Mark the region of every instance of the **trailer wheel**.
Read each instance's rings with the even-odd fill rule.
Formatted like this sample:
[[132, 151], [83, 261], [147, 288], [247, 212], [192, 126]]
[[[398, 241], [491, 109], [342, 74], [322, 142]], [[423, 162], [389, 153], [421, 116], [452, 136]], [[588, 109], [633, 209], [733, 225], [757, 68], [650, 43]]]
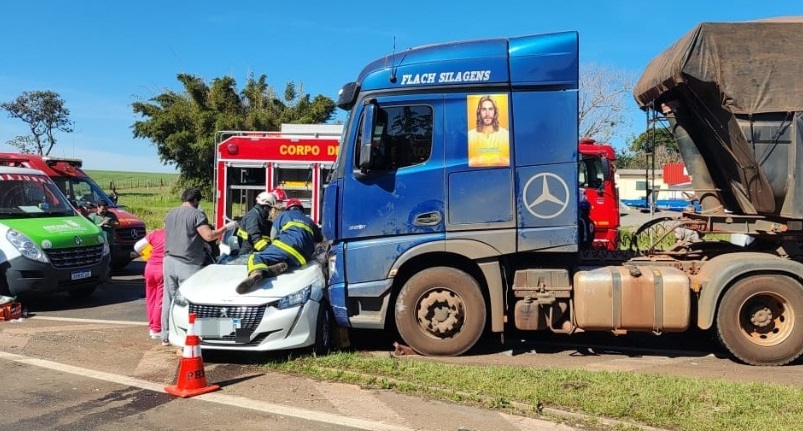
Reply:
[[803, 285], [788, 277], [779, 275], [758, 275], [743, 279], [734, 284], [724, 295], [717, 314], [717, 333], [722, 344], [736, 357], [747, 364], [763, 366], [783, 365], [793, 361], [803, 354]]
[[395, 320], [397, 328], [405, 343], [420, 354], [427, 355], [453, 356], [462, 354], [474, 346], [484, 331], [486, 319], [486, 307], [479, 285], [475, 279], [463, 271], [448, 267], [439, 267], [424, 270], [411, 277], [400, 291], [395, 306]]

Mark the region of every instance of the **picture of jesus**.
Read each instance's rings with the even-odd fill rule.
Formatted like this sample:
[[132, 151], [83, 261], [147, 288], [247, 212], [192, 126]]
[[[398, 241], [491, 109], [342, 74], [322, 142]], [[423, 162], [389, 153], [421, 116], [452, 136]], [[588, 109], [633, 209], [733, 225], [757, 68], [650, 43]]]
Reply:
[[[474, 114], [472, 107], [476, 106], [476, 122], [469, 121], [468, 142], [468, 167], [503, 167], [510, 166], [509, 132], [506, 127], [507, 113], [507, 94], [497, 94], [496, 95], [468, 96], [469, 118]], [[478, 99], [475, 105], [472, 99]]]

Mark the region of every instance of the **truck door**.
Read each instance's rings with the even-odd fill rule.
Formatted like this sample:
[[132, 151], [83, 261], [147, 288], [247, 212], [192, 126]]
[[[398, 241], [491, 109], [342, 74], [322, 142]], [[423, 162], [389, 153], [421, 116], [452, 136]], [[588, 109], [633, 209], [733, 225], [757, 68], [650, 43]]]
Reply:
[[[344, 240], [393, 237], [399, 242], [399, 235], [444, 233], [444, 199], [443, 140], [441, 130], [434, 125], [442, 121], [442, 95], [419, 95], [414, 98], [407, 96], [378, 98], [371, 108], [375, 122], [370, 149], [372, 153], [371, 166], [361, 165], [360, 151], [368, 151], [368, 146], [358, 138], [353, 140], [355, 147], [344, 177], [341, 232]], [[366, 108], [364, 104], [357, 114], [361, 119], [357, 129], [362, 131]]]

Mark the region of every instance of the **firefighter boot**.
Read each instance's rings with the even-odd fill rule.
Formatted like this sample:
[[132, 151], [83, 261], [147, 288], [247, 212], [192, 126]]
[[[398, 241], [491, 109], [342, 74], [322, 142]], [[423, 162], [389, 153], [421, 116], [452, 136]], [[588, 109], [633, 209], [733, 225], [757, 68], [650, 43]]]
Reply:
[[264, 270], [255, 270], [250, 272], [248, 277], [237, 286], [236, 291], [239, 294], [244, 294], [254, 290], [257, 284], [265, 278], [275, 277], [284, 272], [289, 268], [286, 262], [281, 262], [269, 266]]
[[265, 277], [275, 277], [284, 272], [288, 269], [288, 264], [284, 262], [280, 262], [273, 265], [268, 266], [266, 271]]
[[236, 288], [236, 292], [239, 294], [244, 294], [252, 291], [257, 284], [266, 277], [265, 271], [261, 270], [254, 270], [249, 273], [248, 277], [239, 284]]

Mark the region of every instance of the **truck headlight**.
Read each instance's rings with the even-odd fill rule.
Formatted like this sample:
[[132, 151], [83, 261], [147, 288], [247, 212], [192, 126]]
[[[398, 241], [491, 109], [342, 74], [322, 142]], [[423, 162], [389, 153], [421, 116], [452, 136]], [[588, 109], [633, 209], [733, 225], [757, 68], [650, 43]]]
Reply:
[[21, 255], [29, 259], [45, 263], [49, 263], [49, 260], [41, 248], [33, 241], [25, 235], [18, 231], [10, 229], [6, 235], [8, 241], [19, 251]]
[[310, 285], [300, 290], [282, 297], [278, 302], [276, 306], [279, 309], [284, 309], [301, 305], [305, 303], [309, 300], [311, 293], [312, 289], [312, 285]]

